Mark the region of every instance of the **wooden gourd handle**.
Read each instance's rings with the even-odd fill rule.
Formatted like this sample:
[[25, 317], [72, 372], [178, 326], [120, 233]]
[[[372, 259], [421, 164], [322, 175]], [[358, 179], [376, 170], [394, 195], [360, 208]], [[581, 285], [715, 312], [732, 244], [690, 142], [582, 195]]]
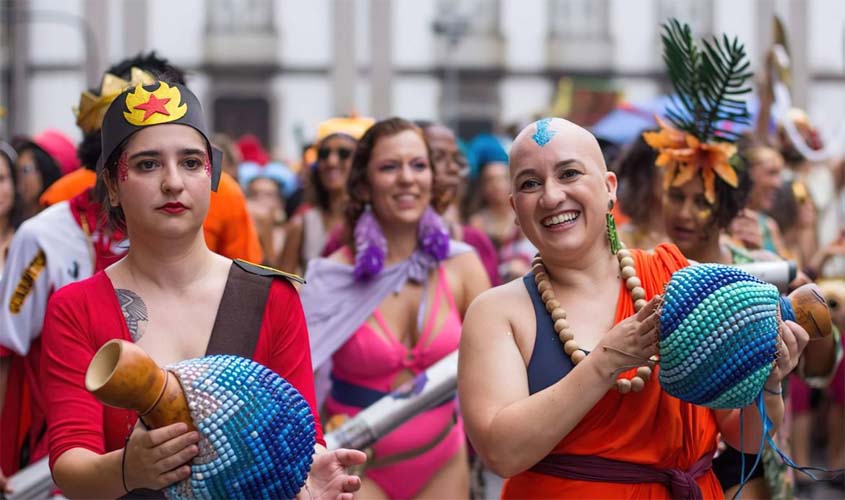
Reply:
[[175, 374], [159, 367], [144, 350], [131, 342], [115, 339], [104, 344], [95, 355], [89, 364], [85, 379], [86, 388], [103, 404], [113, 407], [132, 410], [139, 413], [139, 417], [148, 428], [157, 428], [179, 422], [185, 422], [191, 431], [196, 429], [192, 419], [182, 386]]
[[832, 333], [832, 325], [830, 312], [826, 301], [819, 288], [814, 284], [805, 284], [788, 295], [796, 318], [796, 322], [804, 328], [808, 333], [811, 340], [827, 337]]

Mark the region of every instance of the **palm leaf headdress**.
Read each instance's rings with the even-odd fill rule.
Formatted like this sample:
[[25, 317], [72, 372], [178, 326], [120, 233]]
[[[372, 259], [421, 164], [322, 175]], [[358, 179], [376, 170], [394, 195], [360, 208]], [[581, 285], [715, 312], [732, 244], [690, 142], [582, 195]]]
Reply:
[[656, 164], [667, 169], [664, 175], [664, 187], [683, 185], [701, 171], [708, 201], [715, 204], [715, 180], [717, 176], [733, 187], [738, 186], [738, 177], [731, 160], [737, 149], [733, 144], [739, 136], [734, 126], [750, 124], [751, 117], [741, 96], [752, 91], [747, 82], [752, 74], [744, 46], [735, 37], [732, 41], [725, 35], [702, 41], [700, 47], [693, 39], [690, 27], [672, 18], [663, 28], [664, 60], [676, 94], [667, 110], [668, 124], [658, 118], [660, 132], [647, 132], [642, 135], [647, 143], [660, 152]]

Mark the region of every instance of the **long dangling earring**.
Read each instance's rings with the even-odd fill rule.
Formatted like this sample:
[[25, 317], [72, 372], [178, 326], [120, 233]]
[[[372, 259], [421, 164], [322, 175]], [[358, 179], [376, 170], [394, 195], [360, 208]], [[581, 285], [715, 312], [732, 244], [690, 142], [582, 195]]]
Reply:
[[608, 211], [606, 214], [607, 236], [612, 254], [616, 255], [621, 248], [620, 240], [618, 236], [614, 217], [612, 213], [614, 203], [611, 199], [608, 206]]
[[359, 218], [354, 229], [355, 248], [356, 250], [354, 270], [354, 277], [358, 280], [366, 279], [377, 274], [382, 270], [386, 256], [387, 245], [385, 237], [375, 216], [369, 204], [367, 204], [364, 211]]
[[444, 260], [449, 255], [449, 233], [448, 228], [442, 218], [429, 205], [424, 213], [418, 225], [418, 242], [423, 251], [431, 256], [438, 261]]

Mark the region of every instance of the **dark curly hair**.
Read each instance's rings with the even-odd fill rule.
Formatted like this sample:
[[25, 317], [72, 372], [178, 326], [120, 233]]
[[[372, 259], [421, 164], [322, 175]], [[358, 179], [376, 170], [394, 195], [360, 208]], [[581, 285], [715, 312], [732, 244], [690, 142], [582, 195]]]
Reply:
[[646, 224], [649, 219], [649, 211], [653, 205], [654, 197], [657, 196], [653, 188], [655, 179], [658, 174], [655, 164], [658, 155], [657, 151], [647, 144], [641, 134], [634, 142], [630, 144], [611, 166], [611, 170], [616, 173], [618, 181], [617, 197], [624, 213], [628, 215], [635, 224]]
[[751, 186], [751, 182], [748, 173], [747, 164], [741, 153], [738, 153], [732, 162], [734, 164], [738, 179], [738, 187], [734, 188], [725, 182], [718, 176], [716, 176], [715, 186], [716, 202], [713, 214], [715, 223], [719, 229], [725, 229], [746, 205]]
[[[395, 117], [375, 122], [359, 140], [353, 158], [347, 183], [349, 200], [346, 210], [347, 234], [347, 242], [351, 242], [353, 229], [369, 201], [364, 194], [369, 186], [369, 180], [367, 174], [367, 168], [372, 156], [372, 152], [378, 141], [386, 137], [393, 136], [408, 130], [416, 132], [425, 144], [429, 167], [435, 177], [433, 187], [436, 182], [436, 173], [432, 163], [430, 149], [422, 131], [418, 126], [407, 120]], [[431, 202], [435, 203], [435, 199], [432, 192]]]

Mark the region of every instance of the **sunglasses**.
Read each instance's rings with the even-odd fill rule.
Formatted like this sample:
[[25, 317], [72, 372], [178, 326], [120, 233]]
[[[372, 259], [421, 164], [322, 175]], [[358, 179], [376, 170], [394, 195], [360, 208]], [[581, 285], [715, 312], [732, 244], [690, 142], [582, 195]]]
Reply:
[[328, 159], [332, 152], [335, 152], [340, 160], [346, 160], [352, 156], [353, 150], [349, 148], [337, 148], [333, 149], [328, 147], [320, 147], [317, 152], [317, 156], [318, 160], [324, 160]]

